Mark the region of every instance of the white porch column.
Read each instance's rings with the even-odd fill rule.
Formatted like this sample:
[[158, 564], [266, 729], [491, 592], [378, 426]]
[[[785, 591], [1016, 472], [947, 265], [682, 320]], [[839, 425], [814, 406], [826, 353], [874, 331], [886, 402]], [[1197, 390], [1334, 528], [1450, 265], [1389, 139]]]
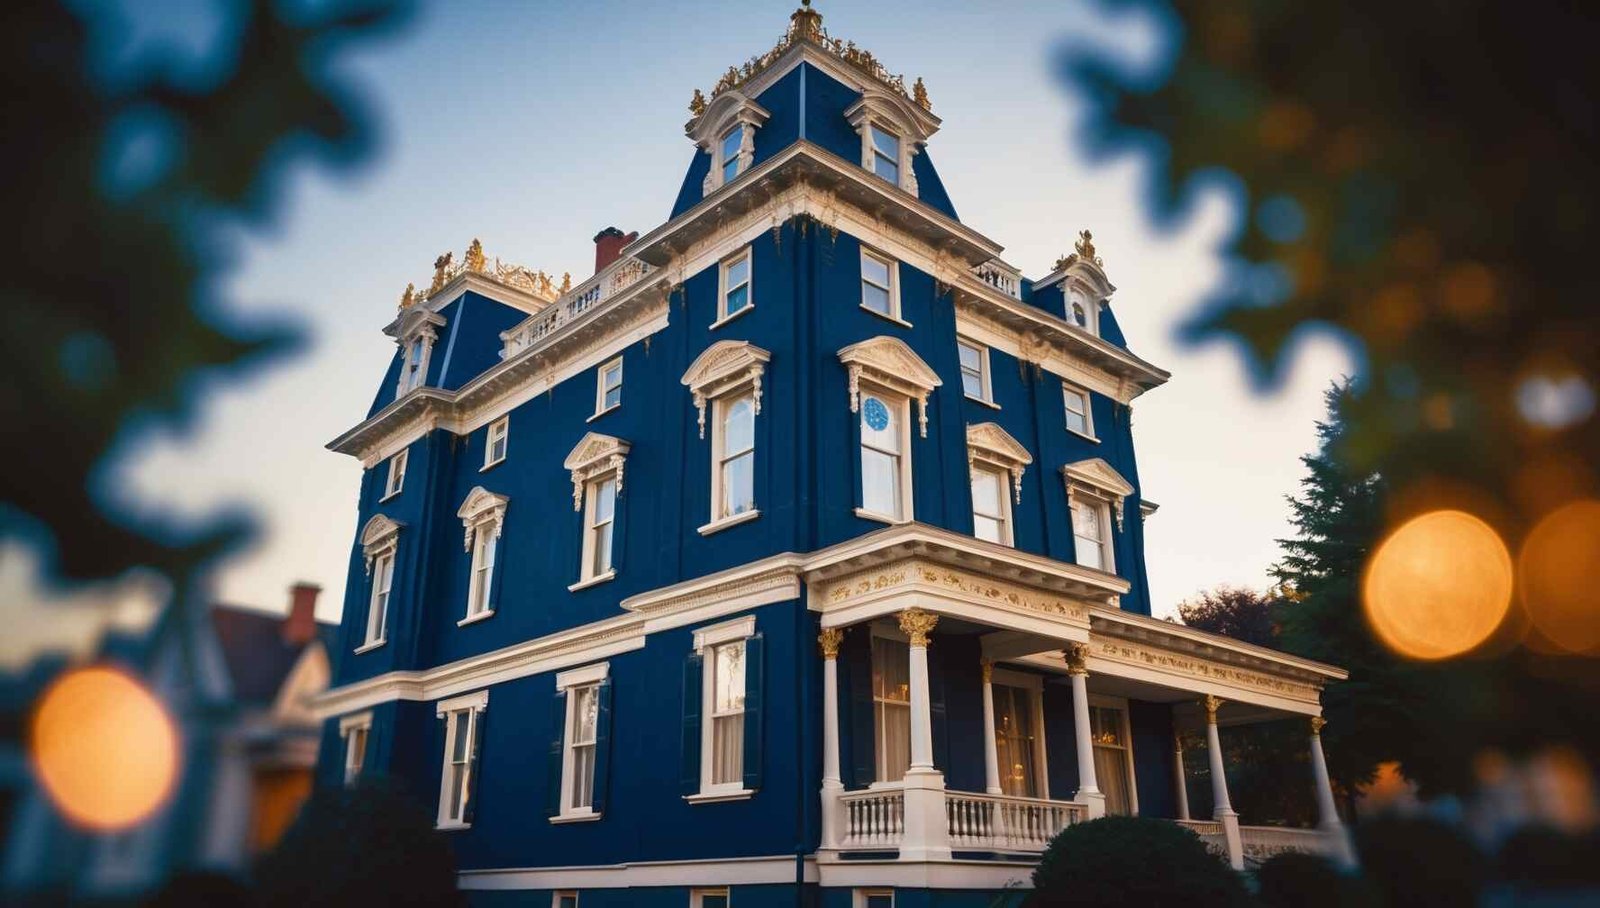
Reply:
[[998, 765], [996, 730], [992, 683], [992, 662], [986, 659], [981, 662], [982, 674], [982, 701], [984, 728], [986, 733], [984, 743], [986, 793], [991, 794], [1001, 794]]
[[822, 630], [818, 640], [824, 661], [823, 684], [824, 713], [823, 718], [823, 772], [821, 796], [821, 843], [824, 848], [836, 847], [839, 841], [840, 822], [838, 798], [843, 789], [840, 773], [838, 718], [837, 659], [840, 644], [843, 638], [843, 629], [827, 628]]
[[1228, 794], [1224, 763], [1217, 724], [1217, 711], [1224, 701], [1208, 693], [1201, 701], [1206, 713], [1207, 745], [1214, 804], [1213, 818], [1222, 824], [1230, 863], [1235, 870], [1243, 870], [1242, 838], [1240, 834], [1237, 813], [1232, 809]]
[[1315, 785], [1318, 808], [1319, 829], [1328, 837], [1335, 862], [1347, 868], [1354, 865], [1353, 848], [1338, 815], [1321, 741], [1320, 733], [1327, 721], [1321, 717], [1313, 717], [1310, 721], [1310, 757]]
[[943, 774], [934, 767], [927, 651], [930, 633], [938, 622], [938, 616], [915, 607], [899, 613], [899, 626], [909, 639], [910, 725], [911, 734], [910, 749], [911, 762], [903, 781], [904, 813], [904, 833], [899, 856], [904, 861], [946, 860], [950, 855]]
[[1191, 820], [1186, 787], [1186, 777], [1184, 763], [1184, 753], [1181, 735], [1174, 731], [1174, 779], [1178, 820]]
[[1098, 788], [1095, 770], [1086, 682], [1088, 671], [1086, 665], [1088, 650], [1087, 644], [1074, 642], [1068, 645], [1064, 652], [1072, 690], [1079, 784], [1074, 800], [1084, 804], [1087, 817], [1091, 819], [1105, 815], [1105, 796]]

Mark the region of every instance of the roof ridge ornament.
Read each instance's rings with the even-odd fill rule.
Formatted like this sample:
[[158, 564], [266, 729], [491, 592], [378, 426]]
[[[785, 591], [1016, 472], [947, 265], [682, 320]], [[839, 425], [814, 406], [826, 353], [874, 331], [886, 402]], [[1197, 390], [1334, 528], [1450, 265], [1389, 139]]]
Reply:
[[1061, 271], [1080, 261], [1090, 263], [1103, 269], [1103, 259], [1098, 256], [1090, 229], [1081, 229], [1074, 245], [1075, 251], [1058, 259], [1053, 266], [1053, 271]]
[[[403, 311], [429, 300], [462, 274], [473, 273], [536, 297], [548, 303], [556, 300], [558, 294], [551, 276], [542, 270], [533, 270], [521, 265], [504, 263], [497, 255], [491, 262], [484, 250], [481, 240], [475, 237], [471, 240], [461, 261], [456, 261], [453, 251], [446, 251], [435, 259], [433, 279], [425, 290], [418, 291], [414, 284], [408, 284], [407, 291], [402, 295], [399, 308]], [[570, 281], [561, 292], [570, 289]]]

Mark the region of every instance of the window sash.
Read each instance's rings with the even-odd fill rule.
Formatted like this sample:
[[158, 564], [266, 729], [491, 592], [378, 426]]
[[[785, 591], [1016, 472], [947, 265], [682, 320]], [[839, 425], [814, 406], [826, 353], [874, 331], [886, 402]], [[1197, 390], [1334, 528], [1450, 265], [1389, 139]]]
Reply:
[[385, 498], [399, 493], [402, 489], [408, 462], [408, 451], [403, 450], [390, 458], [388, 465], [388, 474], [385, 489]]
[[473, 558], [468, 611], [469, 616], [483, 613], [488, 610], [490, 590], [497, 552], [496, 527], [489, 525], [481, 525], [474, 530]]
[[1064, 386], [1063, 397], [1066, 427], [1070, 430], [1086, 436], [1092, 434], [1089, 417], [1089, 401], [1087, 393], [1075, 388]]
[[[863, 396], [860, 408], [862, 506], [864, 510], [898, 519], [902, 516], [905, 488], [903, 450], [905, 446], [905, 402], [888, 400], [876, 394], [868, 394]], [[890, 415], [889, 425], [883, 431], [875, 431], [867, 423], [868, 404], [874, 401], [885, 407]]]
[[739, 174], [740, 157], [743, 141], [743, 124], [734, 126], [721, 140], [722, 170], [722, 180], [724, 184], [732, 181]]
[[740, 639], [712, 647], [712, 674], [710, 694], [711, 748], [710, 785], [742, 785], [743, 779], [744, 722], [747, 681], [745, 674], [745, 640]]
[[591, 547], [589, 565], [591, 577], [601, 575], [611, 570], [613, 562], [612, 549], [614, 537], [616, 481], [614, 476], [592, 482], [589, 488], [590, 523], [589, 530]]
[[505, 458], [507, 451], [508, 431], [509, 427], [508, 420], [504, 418], [491, 424], [488, 433], [486, 445], [486, 465], [497, 463]]
[[366, 749], [368, 741], [368, 726], [362, 725], [355, 725], [350, 728], [346, 737], [345, 767], [344, 780], [346, 784], [350, 784], [359, 778], [364, 763]]
[[[893, 316], [895, 305], [893, 289], [895, 266], [893, 261], [863, 249], [861, 267], [862, 293], [862, 305], [870, 310], [884, 315]], [[873, 273], [873, 269], [881, 269], [882, 273], [881, 278]]]
[[1007, 795], [1025, 797], [1039, 797], [1038, 754], [1033, 695], [1028, 691], [1008, 685], [994, 684], [992, 690], [995, 702], [995, 732], [1002, 790]]
[[394, 558], [393, 551], [378, 555], [373, 568], [372, 595], [369, 605], [368, 638], [366, 642], [374, 642], [385, 639], [387, 618], [386, 613], [391, 590]]
[[721, 317], [734, 315], [750, 305], [750, 253], [746, 251], [736, 257], [725, 262], [723, 266], [724, 289], [721, 301], [722, 305]]
[[754, 420], [754, 398], [747, 393], [717, 402], [718, 416], [715, 443], [717, 447], [715, 480], [717, 487], [714, 519], [737, 515], [755, 509], [753, 492], [755, 453]]
[[962, 380], [963, 393], [967, 396], [987, 401], [989, 399], [986, 363], [987, 363], [986, 349], [963, 341], [958, 343], [958, 355]]
[[972, 472], [971, 487], [974, 527], [974, 535], [978, 538], [1001, 544], [1009, 544], [1006, 492], [1006, 477], [998, 471], [982, 467], [974, 467]]
[[448, 731], [449, 738], [446, 767], [446, 821], [452, 823], [462, 823], [466, 814], [472, 777], [477, 757], [475, 735], [478, 710], [473, 706], [449, 712]]
[[888, 782], [902, 779], [910, 764], [909, 646], [903, 642], [882, 637], [873, 637], [872, 644], [875, 773], [877, 781]]
[[1072, 505], [1073, 529], [1078, 564], [1104, 570], [1106, 562], [1105, 543], [1104, 506], [1096, 503], [1080, 503]]
[[567, 736], [567, 748], [569, 752], [569, 775], [566, 801], [569, 809], [576, 810], [592, 807], [598, 722], [598, 685], [587, 685], [571, 689], [572, 714]]
[[875, 174], [892, 183], [899, 184], [901, 141], [899, 137], [876, 126], [870, 126], [870, 134], [873, 156], [873, 169]]
[[622, 391], [623, 365], [621, 361], [616, 361], [601, 368], [599, 383], [600, 389], [598, 410], [603, 411], [619, 405]]

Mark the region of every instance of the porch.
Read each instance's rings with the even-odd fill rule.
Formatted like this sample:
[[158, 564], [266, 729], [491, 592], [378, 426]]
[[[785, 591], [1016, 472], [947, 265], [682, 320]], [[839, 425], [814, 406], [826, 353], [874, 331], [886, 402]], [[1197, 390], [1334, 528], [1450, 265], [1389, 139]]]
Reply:
[[[992, 861], [1031, 863], [1064, 827], [1111, 813], [1163, 817], [1193, 830], [1212, 850], [1240, 869], [1284, 851], [1312, 851], [1346, 863], [1350, 858], [1321, 753], [1319, 692], [1324, 681], [1344, 676], [1336, 669], [1117, 609], [1100, 590], [1084, 596], [1081, 582], [1049, 594], [1035, 585], [969, 575], [961, 570], [912, 562], [893, 569], [813, 579], [812, 608], [821, 612], [824, 699], [821, 867], [865, 862]], [[1243, 825], [1230, 804], [1217, 726], [1289, 717], [1305, 718], [1319, 821], [1315, 829]], [[871, 660], [871, 764], [863, 757], [865, 731], [857, 728], [849, 745], [854, 772], [841, 772], [841, 651], [847, 632], [856, 639], [853, 663], [847, 671], [852, 721], [859, 721], [863, 657]], [[1214, 809], [1210, 818], [1190, 817], [1179, 730], [1205, 732]], [[963, 697], [981, 702], [981, 715], [939, 705], [943, 737], [959, 740], [935, 753], [933, 677], [953, 703]], [[1135, 778], [1136, 749], [1165, 751], [1137, 759], [1145, 778]], [[930, 672], [930, 648], [947, 650]], [[981, 746], [982, 777], [975, 774]], [[1151, 746], [1164, 733], [1164, 747]]]

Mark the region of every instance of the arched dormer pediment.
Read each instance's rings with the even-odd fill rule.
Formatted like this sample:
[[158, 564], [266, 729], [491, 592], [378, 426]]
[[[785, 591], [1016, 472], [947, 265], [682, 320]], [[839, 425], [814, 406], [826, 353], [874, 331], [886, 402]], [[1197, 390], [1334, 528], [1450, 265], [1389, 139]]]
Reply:
[[1122, 529], [1124, 500], [1135, 492], [1133, 486], [1105, 460], [1100, 458], [1090, 458], [1063, 466], [1062, 471], [1067, 490], [1069, 501], [1075, 501], [1077, 496], [1089, 496], [1112, 504], [1118, 529]]
[[686, 135], [704, 150], [710, 150], [717, 139], [736, 123], [744, 123], [756, 128], [761, 127], [770, 117], [770, 112], [739, 90], [732, 90], [718, 96], [709, 103], [703, 113], [686, 124]]
[[621, 496], [623, 489], [623, 473], [626, 456], [632, 446], [626, 441], [603, 433], [588, 432], [577, 444], [562, 464], [570, 473], [574, 488], [574, 511], [581, 511], [585, 483], [614, 472], [616, 476], [617, 494]]
[[969, 467], [975, 463], [981, 462], [1006, 470], [1012, 477], [1015, 502], [1020, 503], [1022, 477], [1027, 466], [1032, 463], [1032, 456], [1023, 445], [996, 423], [987, 422], [967, 427], [967, 440]]
[[874, 120], [912, 142], [923, 144], [939, 129], [939, 121], [928, 111], [898, 94], [875, 87], [868, 87], [863, 90], [860, 98], [845, 111], [845, 116], [852, 126], [858, 126], [863, 120]]
[[838, 350], [838, 358], [848, 371], [851, 412], [858, 412], [860, 401], [860, 384], [863, 379], [918, 401], [921, 437], [927, 437], [927, 397], [943, 383], [935, 371], [906, 344], [897, 338], [881, 335]]
[[388, 326], [383, 329], [385, 334], [394, 338], [397, 343], [403, 344], [410, 339], [426, 332], [437, 334], [435, 329], [441, 328], [447, 324], [447, 319], [423, 306], [414, 306], [403, 310]]
[[381, 513], [373, 516], [365, 525], [360, 535], [360, 541], [363, 548], [366, 570], [370, 573], [373, 562], [381, 554], [392, 551], [397, 547], [399, 531], [404, 527], [403, 523], [394, 520]]
[[704, 439], [706, 406], [707, 401], [739, 389], [748, 384], [753, 388], [754, 411], [757, 416], [761, 413], [762, 381], [765, 365], [772, 357], [769, 352], [746, 341], [725, 340], [715, 343], [700, 354], [682, 376], [681, 383], [690, 389], [699, 415], [699, 436]]
[[487, 491], [481, 485], [471, 490], [458, 510], [457, 516], [463, 521], [465, 533], [464, 546], [467, 551], [471, 551], [475, 532], [479, 527], [489, 526], [497, 537], [502, 527], [509, 500], [507, 496]]

